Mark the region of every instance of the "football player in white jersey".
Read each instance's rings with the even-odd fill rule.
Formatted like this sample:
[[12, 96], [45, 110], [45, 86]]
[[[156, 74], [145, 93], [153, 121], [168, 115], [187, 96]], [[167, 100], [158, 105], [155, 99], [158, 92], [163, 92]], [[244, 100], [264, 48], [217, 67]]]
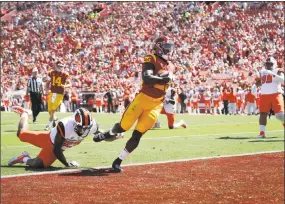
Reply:
[[265, 138], [265, 128], [267, 121], [267, 116], [271, 108], [272, 108], [275, 113], [276, 119], [281, 121], [284, 126], [284, 100], [282, 94], [281, 84], [284, 84], [284, 70], [277, 68], [277, 64], [275, 58], [269, 57], [265, 63], [265, 69], [258, 71], [255, 68], [256, 75], [260, 78], [261, 82], [260, 108], [260, 116], [259, 120], [260, 128], [260, 134], [256, 138]]
[[[176, 97], [175, 98], [176, 94], [175, 89], [171, 88], [169, 88], [166, 94], [163, 105], [163, 110], [162, 108], [161, 114], [165, 114], [167, 116], [168, 124], [169, 129], [175, 129], [180, 127], [187, 128], [187, 127], [184, 121], [182, 120], [181, 120], [177, 123], [174, 124], [175, 119], [175, 115], [174, 108]], [[160, 128], [160, 123], [157, 119], [156, 123], [153, 128]]]
[[77, 167], [80, 165], [75, 161], [68, 162], [64, 156], [63, 151], [80, 144], [87, 136], [92, 135], [99, 132], [98, 129], [98, 125], [96, 121], [91, 119], [91, 115], [89, 111], [83, 108], [77, 109], [72, 117], [68, 117], [61, 119], [55, 127], [50, 131], [28, 131], [28, 118], [31, 114], [30, 111], [18, 106], [14, 106], [13, 111], [19, 114], [21, 118], [18, 127], [17, 135], [22, 142], [27, 142], [42, 149], [36, 158], [31, 158], [28, 152], [23, 152], [20, 156], [12, 158], [8, 163], [9, 166], [19, 163], [24, 163], [33, 168], [46, 168], [52, 165], [57, 158], [65, 167]]
[[221, 94], [218, 89], [219, 88], [214, 88], [213, 98], [214, 108], [214, 115], [218, 114], [217, 113], [217, 109], [219, 112], [220, 115], [221, 113], [221, 107], [220, 102], [221, 104], [221, 97], [222, 99]]
[[191, 100], [193, 107], [193, 113], [196, 114], [200, 114], [200, 110], [198, 106], [198, 103], [200, 99], [200, 95], [198, 90], [197, 87], [194, 91], [193, 96], [192, 94]]

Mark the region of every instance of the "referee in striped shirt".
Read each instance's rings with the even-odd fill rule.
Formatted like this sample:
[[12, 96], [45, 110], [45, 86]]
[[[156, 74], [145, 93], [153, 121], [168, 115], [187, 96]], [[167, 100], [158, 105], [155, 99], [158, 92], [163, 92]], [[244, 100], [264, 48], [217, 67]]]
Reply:
[[33, 121], [34, 124], [35, 122], [36, 124], [37, 120], [36, 118], [41, 110], [42, 97], [43, 91], [43, 86], [42, 81], [41, 79], [37, 77], [38, 71], [36, 67], [32, 69], [32, 76], [29, 80], [27, 86], [27, 95], [30, 94], [30, 98], [32, 103]]

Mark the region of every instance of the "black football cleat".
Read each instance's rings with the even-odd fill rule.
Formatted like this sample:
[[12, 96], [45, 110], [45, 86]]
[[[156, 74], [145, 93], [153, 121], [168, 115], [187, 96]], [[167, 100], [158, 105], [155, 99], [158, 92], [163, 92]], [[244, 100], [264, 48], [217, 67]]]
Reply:
[[115, 160], [114, 161], [112, 165], [113, 171], [115, 173], [119, 173], [123, 171], [123, 170], [120, 165], [120, 162], [117, 161], [117, 159]]

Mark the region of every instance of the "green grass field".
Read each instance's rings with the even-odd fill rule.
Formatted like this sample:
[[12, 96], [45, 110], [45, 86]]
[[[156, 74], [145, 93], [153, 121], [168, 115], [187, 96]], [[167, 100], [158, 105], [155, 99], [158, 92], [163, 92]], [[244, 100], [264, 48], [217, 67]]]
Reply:
[[[139, 146], [122, 164], [126, 164], [183, 159], [248, 153], [284, 150], [284, 130], [282, 125], [274, 117], [267, 123], [267, 139], [256, 139], [257, 134], [259, 133], [258, 116], [222, 116], [202, 115], [198, 116], [194, 115], [176, 115], [176, 121], [183, 119], [188, 125], [188, 129], [180, 129], [168, 130], [166, 116], [160, 115], [160, 121], [163, 128], [148, 131], [143, 137]], [[19, 118], [18, 114], [1, 112], [1, 175], [10, 175], [24, 173], [30, 173], [34, 171], [22, 165], [11, 167], [7, 167], [8, 160], [15, 156], [19, 155], [24, 151], [28, 151], [33, 158], [39, 153], [40, 149], [31, 145], [22, 142], [17, 138], [16, 134]], [[87, 138], [82, 144], [64, 152], [68, 161], [75, 160], [80, 163], [82, 167], [110, 166], [112, 162], [118, 155], [125, 145], [126, 141], [130, 138], [132, 131], [128, 131], [125, 135], [124, 139], [111, 142], [94, 143], [91, 137]], [[121, 114], [93, 114], [100, 125], [100, 129], [108, 130], [114, 123], [120, 121]], [[40, 113], [38, 120], [38, 124], [32, 124], [31, 119], [29, 129], [32, 130], [43, 130], [48, 119], [48, 113]], [[64, 168], [60, 162], [56, 161], [52, 167]], [[60, 118], [71, 115], [71, 114], [58, 113], [57, 116]]]

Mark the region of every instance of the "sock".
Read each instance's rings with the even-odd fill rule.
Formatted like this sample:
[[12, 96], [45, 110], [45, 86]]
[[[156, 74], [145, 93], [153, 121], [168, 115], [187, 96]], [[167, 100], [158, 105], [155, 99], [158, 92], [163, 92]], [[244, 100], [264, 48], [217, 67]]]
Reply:
[[124, 150], [122, 150], [118, 157], [119, 159], [123, 160], [128, 157], [129, 153], [130, 154], [126, 149], [125, 147]]
[[176, 128], [180, 127], [182, 124], [181, 120], [180, 122], [179, 122], [173, 125], [175, 126], [172, 127]]
[[24, 112], [22, 113], [20, 118], [27, 118], [28, 117], [28, 113]]
[[23, 160], [24, 163], [28, 163], [26, 162], [31, 158], [29, 157], [24, 157]]
[[266, 132], [265, 131], [265, 125], [260, 125], [260, 131]]
[[47, 127], [48, 125], [49, 127], [52, 121], [48, 121]]
[[112, 129], [110, 129], [109, 134], [112, 136], [116, 134], [112, 132]]

